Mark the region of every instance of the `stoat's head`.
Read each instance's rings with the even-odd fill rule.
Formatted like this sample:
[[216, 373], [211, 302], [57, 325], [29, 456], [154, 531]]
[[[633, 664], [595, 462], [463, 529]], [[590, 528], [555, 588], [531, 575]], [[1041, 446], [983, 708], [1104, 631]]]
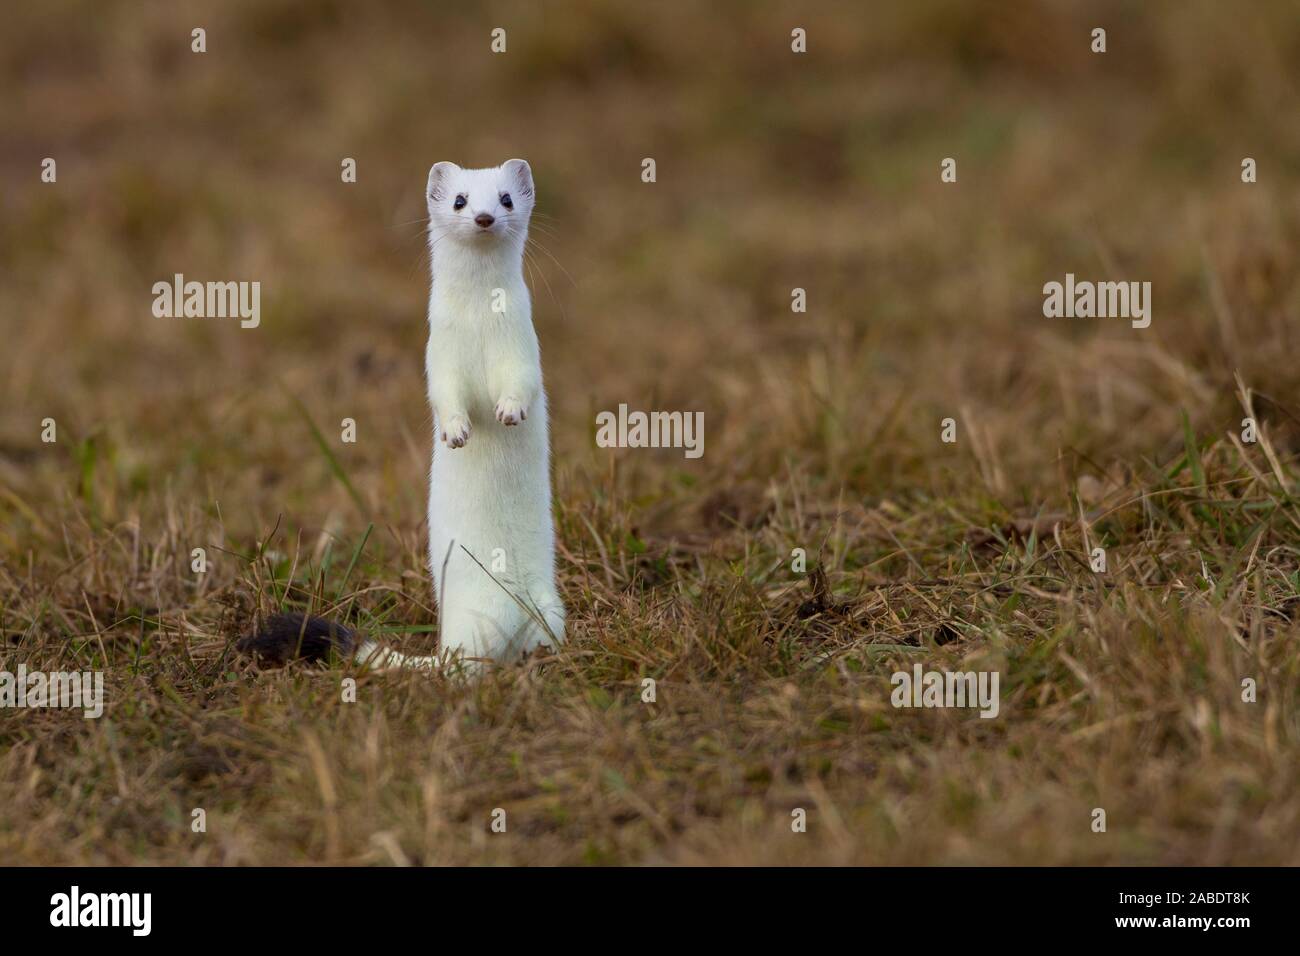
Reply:
[[527, 162], [521, 159], [510, 159], [499, 167], [484, 169], [464, 169], [450, 162], [438, 162], [430, 169], [426, 194], [428, 203], [430, 242], [451, 241], [459, 243], [496, 244], [509, 241], [522, 243], [526, 238], [529, 219], [534, 203], [534, 188], [531, 170]]

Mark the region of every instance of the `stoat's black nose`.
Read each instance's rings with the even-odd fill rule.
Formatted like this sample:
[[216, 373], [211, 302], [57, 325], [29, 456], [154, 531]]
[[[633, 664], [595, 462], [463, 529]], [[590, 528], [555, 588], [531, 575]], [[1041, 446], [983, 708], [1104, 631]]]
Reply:
[[476, 216], [474, 220], [479, 227], [486, 228], [490, 227], [495, 221], [492, 215], [485, 213], [481, 213]]

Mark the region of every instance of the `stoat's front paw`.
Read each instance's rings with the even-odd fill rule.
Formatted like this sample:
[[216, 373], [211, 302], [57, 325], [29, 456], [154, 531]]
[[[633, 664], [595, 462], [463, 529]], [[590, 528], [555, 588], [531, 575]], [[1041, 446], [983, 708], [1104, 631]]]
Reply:
[[471, 423], [465, 415], [456, 414], [449, 417], [442, 430], [441, 437], [444, 442], [452, 448], [459, 448], [465, 446], [471, 431]]
[[522, 401], [511, 396], [503, 396], [496, 405], [495, 414], [498, 421], [507, 426], [514, 426], [525, 420], [527, 416], [525, 407]]

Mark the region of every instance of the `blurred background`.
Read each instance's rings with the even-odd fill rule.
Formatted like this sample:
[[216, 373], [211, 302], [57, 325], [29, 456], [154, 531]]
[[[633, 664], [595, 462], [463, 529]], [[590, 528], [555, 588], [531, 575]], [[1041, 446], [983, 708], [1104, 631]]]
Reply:
[[[904, 479], [965, 483], [931, 452], [939, 417], [967, 415], [990, 446], [982, 477], [999, 496], [1055, 476], [1058, 446], [1104, 460], [1146, 453], [1183, 407], [1228, 426], [1238, 419], [1232, 372], [1283, 402], [1295, 396], [1298, 216], [1300, 13], [1291, 2], [1255, 2], [1243, 16], [1216, 2], [1070, 2], [754, 3], [270, 3], [46, 3], [10, 9], [0, 47], [0, 322], [0, 479], [46, 516], [63, 491], [78, 495], [83, 472], [39, 447], [39, 420], [55, 417], [67, 447], [94, 437], [101, 518], [120, 517], [132, 493], [169, 483], [224, 502], [226, 524], [255, 527], [286, 508], [311, 521], [345, 500], [291, 400], [298, 397], [327, 434], [347, 415], [360, 425], [343, 463], [363, 499], [393, 522], [419, 521], [429, 420], [421, 382], [427, 284], [422, 184], [433, 161], [490, 166], [516, 154], [531, 160], [540, 192], [530, 263], [561, 485], [608, 462], [592, 443], [594, 413], [619, 405], [704, 410], [708, 452], [693, 464], [667, 453], [626, 456], [623, 478], [647, 493], [672, 496], [680, 481], [775, 473], [789, 454], [815, 475], [860, 494], [879, 494]], [[1141, 332], [1118, 320], [1045, 320], [1041, 285], [1065, 275], [1153, 282], [1154, 324]], [[260, 280], [262, 323], [153, 318], [151, 284], [179, 272], [192, 280]], [[1259, 183], [1240, 182], [1242, 157], [1258, 160]], [[942, 158], [957, 159], [958, 184], [940, 183]], [[1107, 53], [1090, 52], [1092, 27], [1108, 29]], [[808, 54], [790, 52], [792, 28], [807, 29]], [[40, 182], [42, 158], [57, 159], [58, 184]], [[807, 289], [808, 313], [791, 314], [792, 288]], [[190, 30], [207, 30], [207, 53], [190, 52]], [[342, 158], [356, 158], [357, 183], [340, 182]], [[641, 183], [642, 158], [657, 160], [657, 183]], [[493, 28], [507, 30], [507, 53], [490, 52]]]

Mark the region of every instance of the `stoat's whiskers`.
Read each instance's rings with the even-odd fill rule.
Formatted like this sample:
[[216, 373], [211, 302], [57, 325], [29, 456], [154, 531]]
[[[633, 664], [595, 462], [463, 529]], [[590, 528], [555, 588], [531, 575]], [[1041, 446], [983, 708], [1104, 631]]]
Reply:
[[[554, 304], [561, 309], [561, 317], [567, 321], [567, 313], [564, 307], [555, 294], [544, 269], [530, 252], [529, 245], [535, 245], [550, 257], [550, 253], [534, 237], [528, 236], [522, 250], [525, 267], [528, 271], [530, 281], [532, 281], [533, 269], [535, 265], [538, 276], [539, 274]], [[519, 236], [520, 232], [517, 228], [511, 228], [510, 234], [513, 238]], [[555, 257], [551, 256], [553, 262]]]

